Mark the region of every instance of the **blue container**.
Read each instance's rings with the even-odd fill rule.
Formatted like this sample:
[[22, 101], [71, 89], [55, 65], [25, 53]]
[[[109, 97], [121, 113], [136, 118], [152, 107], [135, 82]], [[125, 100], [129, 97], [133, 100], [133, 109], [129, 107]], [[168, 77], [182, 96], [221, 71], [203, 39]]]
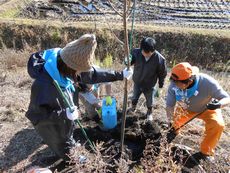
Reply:
[[106, 105], [106, 101], [105, 97], [102, 101], [102, 119], [103, 125], [106, 130], [108, 129], [112, 129], [116, 127], [117, 123], [117, 115], [116, 106], [116, 102], [115, 98], [112, 98], [112, 104], [110, 105]]

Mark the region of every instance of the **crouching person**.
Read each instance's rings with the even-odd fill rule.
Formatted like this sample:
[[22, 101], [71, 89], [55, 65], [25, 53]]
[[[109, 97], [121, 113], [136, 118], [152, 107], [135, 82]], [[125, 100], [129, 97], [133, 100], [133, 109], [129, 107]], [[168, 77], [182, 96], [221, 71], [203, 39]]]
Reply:
[[178, 64], [172, 68], [171, 77], [171, 81], [170, 85], [168, 89], [166, 105], [166, 110], [169, 123], [172, 122], [173, 132], [167, 136], [170, 143], [179, 132], [179, 130], [175, 131], [199, 113], [200, 113], [196, 118], [203, 120], [205, 124], [205, 129], [204, 138], [201, 143], [199, 155], [203, 157], [200, 158], [214, 158], [209, 156], [214, 156], [214, 150], [220, 138], [224, 128], [224, 123], [223, 118], [221, 112], [221, 108], [229, 104], [230, 104], [230, 98], [227, 92], [223, 90], [223, 89], [216, 80], [208, 75], [199, 73], [199, 69], [197, 67], [193, 66], [186, 62]]
[[[76, 74], [88, 71], [92, 68], [94, 53], [97, 44], [95, 35], [90, 34], [86, 34], [74, 41], [69, 43], [63, 48], [56, 48], [34, 53], [31, 56], [28, 62], [28, 73], [34, 79], [31, 89], [31, 98], [28, 110], [26, 113], [26, 117], [31, 121], [34, 127], [44, 141], [55, 153], [59, 157], [67, 161], [69, 160], [68, 155], [71, 148], [75, 146], [76, 142], [73, 138], [74, 120], [78, 118], [79, 114], [78, 108], [74, 105], [74, 112], [71, 113], [69, 109], [65, 105], [62, 98], [54, 84], [55, 79], [69, 101], [69, 102], [76, 105], [76, 95], [74, 83], [77, 79]], [[124, 77], [128, 77], [132, 74], [130, 71], [124, 70], [125, 71], [109, 73], [110, 75], [115, 76], [113, 80], [123, 80]], [[92, 74], [86, 81], [97, 81], [96, 76]], [[97, 76], [100, 76], [99, 72]], [[120, 74], [116, 76], [115, 74]]]
[[79, 83], [79, 98], [80, 100], [83, 104], [85, 108], [85, 111], [87, 115], [87, 118], [97, 120], [99, 120], [101, 112], [101, 98], [100, 91], [103, 86], [104, 86], [105, 90], [106, 91], [104, 96], [106, 97], [106, 98], [111, 96], [111, 84], [110, 82], [108, 83], [89, 84]]
[[[100, 93], [100, 89], [104, 86], [105, 90], [105, 93], [104, 98], [105, 96], [107, 102], [111, 102], [111, 95], [112, 83], [110, 82], [116, 81], [119, 79], [123, 79], [122, 74], [114, 71], [108, 70], [107, 70], [94, 66], [93, 67], [90, 71], [86, 72], [82, 72], [82, 73], [78, 75], [78, 80], [79, 98], [83, 104], [85, 108], [86, 114], [87, 112], [87, 117], [91, 119], [98, 120], [99, 120], [98, 114], [100, 117], [102, 104], [101, 102]], [[127, 76], [129, 74], [126, 74], [125, 69], [123, 75]], [[131, 76], [129, 76], [130, 80]]]

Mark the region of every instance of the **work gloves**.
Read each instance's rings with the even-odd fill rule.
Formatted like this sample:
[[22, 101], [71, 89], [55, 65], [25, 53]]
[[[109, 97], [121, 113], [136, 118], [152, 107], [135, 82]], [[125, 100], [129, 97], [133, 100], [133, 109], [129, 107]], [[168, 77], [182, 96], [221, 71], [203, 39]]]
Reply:
[[221, 106], [221, 102], [220, 104], [219, 100], [215, 99], [212, 99], [207, 105], [207, 109], [211, 110], [215, 110], [220, 108]]
[[167, 138], [167, 143], [171, 143], [175, 138], [177, 135], [175, 129], [173, 127], [171, 128], [170, 129], [167, 133], [167, 134], [166, 138], [167, 136], [166, 140]]
[[133, 74], [133, 69], [131, 68], [130, 67], [128, 71], [126, 67], [123, 71], [123, 77], [127, 79], [128, 80], [130, 80]]
[[71, 112], [70, 108], [66, 108], [66, 113], [67, 117], [69, 120], [73, 120], [73, 121], [79, 118], [79, 111], [77, 107], [75, 106], [71, 109], [74, 111]]

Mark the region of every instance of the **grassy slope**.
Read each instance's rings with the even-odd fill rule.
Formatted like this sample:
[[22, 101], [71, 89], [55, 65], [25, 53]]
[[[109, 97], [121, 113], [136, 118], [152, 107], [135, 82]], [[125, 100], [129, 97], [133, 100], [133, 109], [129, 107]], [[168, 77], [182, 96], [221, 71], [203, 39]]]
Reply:
[[[53, 20], [52, 21], [51, 23], [50, 20], [32, 19], [24, 19], [8, 17], [1, 17], [1, 13], [0, 16], [0, 22], [3, 23], [8, 23], [23, 24], [27, 24], [31, 25], [32, 24], [36, 26], [37, 25], [48, 25], [57, 27], [61, 27], [72, 26], [78, 28], [91, 29], [95, 29], [95, 25], [96, 26], [96, 30], [104, 29], [108, 29], [110, 25], [115, 30], [122, 30], [123, 26], [122, 23], [116, 23], [116, 25], [113, 24], [115, 23], [102, 23], [96, 22], [98, 23], [92, 22], [64, 22], [56, 20], [57, 21]], [[162, 26], [158, 26], [143, 24], [135, 24], [135, 30], [144, 31], [148, 31], [169, 32], [173, 33], [190, 34], [196, 34], [207, 35], [217, 37], [230, 38], [230, 30], [210, 29], [189, 28], [183, 27], [185, 28], [178, 27]], [[129, 28], [131, 28], [131, 24], [129, 24]]]

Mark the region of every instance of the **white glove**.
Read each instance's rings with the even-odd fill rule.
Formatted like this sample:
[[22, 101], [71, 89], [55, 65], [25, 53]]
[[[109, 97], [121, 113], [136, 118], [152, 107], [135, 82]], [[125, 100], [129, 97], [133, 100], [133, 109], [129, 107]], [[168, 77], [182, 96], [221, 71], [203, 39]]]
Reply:
[[80, 155], [79, 158], [79, 162], [82, 164], [86, 162], [87, 161], [87, 157], [83, 155]]
[[71, 113], [70, 108], [66, 108], [66, 112], [67, 118], [71, 120], [75, 120], [79, 118], [79, 112], [76, 106], [73, 107], [74, 111], [72, 112]]
[[133, 69], [131, 68], [130, 67], [128, 71], [126, 67], [123, 71], [123, 75], [125, 79], [126, 78], [128, 80], [130, 80], [133, 74]]

